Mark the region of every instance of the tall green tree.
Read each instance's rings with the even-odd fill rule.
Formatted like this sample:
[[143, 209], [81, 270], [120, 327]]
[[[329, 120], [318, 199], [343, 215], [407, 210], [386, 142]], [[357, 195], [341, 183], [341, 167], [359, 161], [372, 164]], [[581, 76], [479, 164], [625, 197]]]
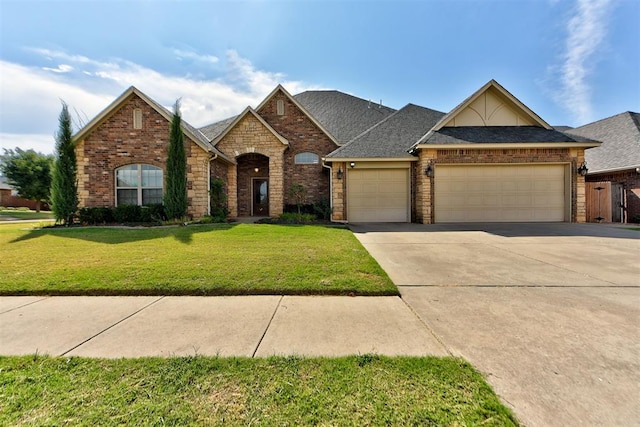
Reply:
[[50, 196], [51, 178], [51, 172], [53, 160], [53, 156], [40, 153], [30, 149], [25, 151], [16, 146], [15, 150], [5, 149], [0, 161], [0, 169], [7, 178], [8, 183], [14, 187], [22, 198], [36, 201], [36, 209], [38, 213], [41, 207], [41, 203], [49, 201]]
[[72, 136], [72, 129], [71, 120], [66, 103], [62, 102], [62, 110], [59, 117], [59, 129], [56, 135], [56, 149], [52, 180], [51, 195], [52, 209], [57, 221], [61, 221], [64, 225], [68, 226], [73, 223], [73, 219], [78, 207], [77, 182], [77, 167], [75, 151], [75, 145]]
[[181, 219], [186, 216], [188, 202], [187, 197], [187, 187], [186, 172], [187, 166], [186, 154], [184, 144], [184, 137], [181, 124], [181, 118], [179, 108], [179, 101], [176, 101], [170, 129], [169, 142], [167, 150], [166, 175], [166, 186], [164, 198], [165, 213], [169, 219]]

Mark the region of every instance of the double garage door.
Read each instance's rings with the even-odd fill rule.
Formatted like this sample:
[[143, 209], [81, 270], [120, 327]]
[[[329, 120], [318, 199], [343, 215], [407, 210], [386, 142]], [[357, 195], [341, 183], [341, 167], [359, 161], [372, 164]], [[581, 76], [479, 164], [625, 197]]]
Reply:
[[[437, 165], [435, 169], [434, 195], [435, 223], [455, 222], [560, 222], [568, 220], [569, 195], [566, 164], [519, 164], [515, 165]], [[409, 169], [395, 169], [373, 168], [369, 169], [352, 169], [348, 171], [347, 192], [347, 215], [350, 222], [410, 222], [410, 178]]]
[[568, 188], [565, 165], [521, 164], [517, 165], [436, 165], [434, 189], [435, 222], [544, 222], [565, 221], [567, 217], [568, 197]]

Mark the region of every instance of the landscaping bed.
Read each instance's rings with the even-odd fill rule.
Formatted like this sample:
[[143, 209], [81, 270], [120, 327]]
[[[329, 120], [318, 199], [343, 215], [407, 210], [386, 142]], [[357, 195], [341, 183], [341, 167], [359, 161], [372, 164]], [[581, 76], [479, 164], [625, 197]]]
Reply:
[[362, 355], [335, 359], [282, 357], [263, 359], [203, 357], [129, 359], [109, 360], [40, 356], [0, 357], [0, 424], [5, 425], [222, 425], [475, 425], [500, 426], [517, 425], [514, 415], [500, 401], [478, 372], [461, 359], [425, 357], [421, 358], [399, 357], [395, 358]]
[[254, 294], [321, 295], [398, 295], [398, 291], [386, 274], [348, 229], [318, 226], [290, 226], [259, 224], [222, 224], [143, 228], [84, 227], [24, 229], [25, 224], [5, 224], [0, 227], [3, 273], [0, 277], [0, 295], [247, 295]]

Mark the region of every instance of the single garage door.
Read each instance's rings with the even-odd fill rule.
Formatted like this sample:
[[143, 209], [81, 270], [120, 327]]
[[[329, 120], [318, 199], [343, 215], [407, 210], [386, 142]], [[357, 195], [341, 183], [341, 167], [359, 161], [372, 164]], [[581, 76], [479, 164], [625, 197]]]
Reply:
[[566, 169], [564, 165], [521, 165], [437, 165], [434, 171], [435, 175], [434, 192], [435, 222], [542, 222], [565, 221], [568, 194], [565, 173]]
[[350, 169], [347, 175], [347, 214], [349, 222], [410, 222], [409, 208], [409, 169]]

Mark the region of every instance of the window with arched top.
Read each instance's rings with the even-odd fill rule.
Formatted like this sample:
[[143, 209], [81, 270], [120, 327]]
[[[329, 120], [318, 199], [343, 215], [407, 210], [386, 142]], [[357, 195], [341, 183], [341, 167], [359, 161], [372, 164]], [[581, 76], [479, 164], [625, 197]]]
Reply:
[[163, 197], [163, 172], [161, 168], [145, 164], [132, 164], [117, 168], [115, 172], [116, 184], [116, 206], [125, 205], [142, 205], [161, 204]]
[[304, 152], [295, 155], [295, 164], [318, 164], [319, 162], [319, 156], [313, 153], [309, 152]]

